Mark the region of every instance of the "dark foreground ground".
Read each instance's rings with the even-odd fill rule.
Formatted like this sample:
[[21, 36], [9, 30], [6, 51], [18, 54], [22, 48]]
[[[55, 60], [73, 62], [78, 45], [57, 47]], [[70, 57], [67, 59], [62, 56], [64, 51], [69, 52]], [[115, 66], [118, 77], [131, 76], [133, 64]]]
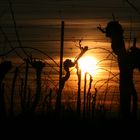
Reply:
[[13, 118], [1, 119], [0, 131], [1, 133], [0, 134], [4, 134], [4, 138], [5, 137], [11, 136], [9, 137], [15, 136], [19, 139], [25, 138], [26, 139], [30, 137], [35, 138], [39, 137], [39, 140], [46, 139], [61, 139], [63, 138], [67, 140], [68, 139], [77, 139], [76, 137], [80, 138], [81, 139], [86, 137], [86, 139], [93, 139], [99, 137], [106, 139], [110, 138], [113, 139], [118, 137], [120, 140], [123, 135], [126, 138], [132, 137], [133, 139], [138, 138], [136, 139], [140, 138], [140, 121], [138, 118], [137, 120], [131, 119], [126, 120], [117, 118], [104, 118], [84, 119], [80, 119], [73, 117], [61, 118], [53, 117], [46, 118], [48, 117], [27, 117]]
[[19, 115], [16, 117], [7, 117], [2, 119], [1, 117], [0, 122], [0, 140], [7, 139], [9, 140], [9, 138], [14, 140], [16, 139], [21, 140], [19, 139], [24, 139], [26, 140], [30, 138], [32, 140], [36, 139], [39, 140], [51, 140], [53, 139], [58, 140], [65, 139], [65, 140], [69, 139], [88, 140], [101, 138], [104, 139], [120, 139], [124, 139], [129, 138], [127, 139], [133, 138], [133, 140], [138, 139], [140, 138], [140, 119], [128, 118], [130, 119], [121, 119], [117, 114], [119, 113], [107, 113], [109, 114], [96, 113], [92, 118], [87, 115], [86, 117], [83, 117], [83, 113], [80, 118], [75, 112], [64, 112], [60, 115], [57, 115], [55, 112], [44, 115], [46, 114], [40, 115], [32, 115], [26, 114]]

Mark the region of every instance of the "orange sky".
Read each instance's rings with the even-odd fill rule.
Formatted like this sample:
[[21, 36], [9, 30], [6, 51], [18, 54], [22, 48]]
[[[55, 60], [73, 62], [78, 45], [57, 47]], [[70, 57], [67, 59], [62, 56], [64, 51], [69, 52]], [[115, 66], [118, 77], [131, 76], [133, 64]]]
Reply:
[[[131, 46], [133, 42], [133, 38], [136, 37], [137, 39], [137, 45], [140, 46], [140, 17], [139, 13], [124, 0], [76, 0], [31, 0], [27, 1], [23, 0], [11, 0], [14, 17], [16, 23], [16, 27], [22, 47], [30, 47], [41, 50], [43, 52], [39, 52], [35, 50], [25, 48], [26, 52], [36, 58], [42, 59], [50, 64], [46, 66], [50, 68], [43, 72], [47, 73], [47, 77], [50, 81], [55, 79], [55, 85], [58, 85], [58, 78], [59, 70], [56, 64], [47, 57], [45, 53], [51, 57], [55, 61], [59, 63], [60, 40], [61, 28], [61, 23], [62, 19], [65, 23], [64, 30], [64, 60], [68, 58], [73, 60], [80, 52], [79, 48], [75, 46], [77, 46], [79, 40], [82, 40], [81, 45], [90, 47], [86, 55], [94, 56], [100, 63], [100, 69], [102, 74], [94, 76], [94, 82], [95, 84], [98, 80], [105, 79], [118, 73], [117, 65], [114, 60], [113, 56], [111, 56], [107, 50], [111, 51], [110, 46], [110, 40], [103, 35], [97, 28], [100, 24], [103, 28], [113, 18], [112, 15], [113, 13], [115, 17], [121, 23], [124, 28], [125, 32], [124, 36], [126, 45], [127, 48]], [[14, 23], [8, 1], [4, 0], [0, 0], [0, 25], [7, 36], [13, 47], [19, 47], [19, 43], [15, 32]], [[6, 43], [3, 35], [0, 31], [0, 50], [1, 54], [11, 50], [11, 46], [7, 43]], [[77, 90], [77, 88], [71, 88], [72, 85], [77, 85], [77, 80], [76, 73], [73, 72], [69, 80], [65, 86], [71, 90]], [[17, 61], [17, 57], [21, 64], [22, 61], [13, 51], [3, 58], [9, 60]], [[131, 0], [132, 3], [140, 10], [140, 0]], [[22, 57], [27, 57], [21, 49], [17, 49], [18, 54]], [[137, 70], [136, 72], [135, 79], [137, 83], [137, 88], [140, 79]], [[113, 85], [115, 83], [118, 87], [115, 76], [112, 80]], [[111, 76], [107, 71], [107, 70], [112, 72]], [[97, 83], [97, 87], [100, 82], [100, 85], [102, 81]], [[110, 59], [107, 61], [103, 59]], [[52, 80], [48, 75], [51, 76]], [[47, 72], [49, 70], [49, 75]]]

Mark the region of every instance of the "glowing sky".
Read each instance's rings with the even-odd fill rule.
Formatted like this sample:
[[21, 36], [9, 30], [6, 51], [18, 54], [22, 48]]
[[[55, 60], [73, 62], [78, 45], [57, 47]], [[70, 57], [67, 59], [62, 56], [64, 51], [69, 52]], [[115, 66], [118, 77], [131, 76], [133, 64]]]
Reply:
[[[89, 54], [94, 55], [98, 60], [105, 58], [106, 52], [100, 49], [92, 50], [95, 47], [101, 47], [106, 49], [110, 49], [110, 40], [105, 37], [97, 28], [100, 23], [102, 27], [105, 27], [108, 22], [113, 19], [114, 14], [115, 19], [120, 21], [123, 26], [125, 30], [126, 47], [129, 47], [132, 43], [132, 39], [130, 45], [129, 42], [130, 38], [137, 37], [137, 45], [140, 41], [140, 13], [139, 15], [140, 7], [140, 0], [128, 0], [137, 8], [138, 12], [125, 0], [63, 0], [10, 0], [12, 4], [13, 15], [15, 19], [17, 32], [18, 32], [19, 38], [23, 47], [32, 47], [40, 50], [46, 53], [50, 56], [56, 61], [59, 59], [60, 39], [60, 33], [61, 23], [62, 19], [65, 23], [64, 44], [64, 58], [75, 58], [79, 54], [79, 50], [76, 46], [81, 38], [82, 40], [82, 46], [86, 45], [90, 48]], [[14, 27], [14, 22], [12, 17], [11, 8], [9, 5], [9, 0], [0, 0], [0, 25], [7, 36], [11, 43], [14, 47], [19, 46], [16, 35]], [[0, 32], [0, 45], [2, 46], [0, 49], [1, 52], [5, 52], [11, 49], [8, 43], [5, 43], [4, 35]], [[26, 50], [28, 53], [33, 55], [33, 57], [41, 58], [45, 59], [44, 55], [33, 50]], [[10, 59], [16, 57], [16, 54], [11, 54], [6, 57]], [[16, 51], [18, 51], [21, 56], [25, 57], [25, 55], [20, 49]]]
[[[10, 0], [12, 4], [13, 13], [15, 18], [18, 32], [23, 46], [34, 46], [35, 48], [39, 48], [44, 51], [44, 49], [48, 53], [55, 57], [57, 52], [59, 48], [60, 32], [60, 25], [62, 20], [66, 21], [65, 22], [65, 48], [71, 48], [75, 49], [75, 45], [74, 41], [78, 41], [79, 39], [83, 39], [83, 41], [92, 41], [90, 43], [101, 42], [106, 42], [106, 38], [97, 30], [97, 26], [100, 24], [105, 27], [108, 21], [112, 20], [112, 14], [114, 14], [115, 18], [120, 21], [123, 25], [125, 29], [125, 37], [129, 39], [130, 37], [130, 30], [131, 32], [131, 38], [136, 37], [139, 43], [140, 31], [139, 33], [140, 27], [140, 16], [138, 12], [131, 6], [130, 6], [126, 0], [106, 0], [108, 1], [100, 0], [41, 0], [31, 0], [27, 1], [23, 0]], [[14, 23], [12, 17], [11, 10], [9, 6], [9, 0], [0, 0], [0, 22], [3, 29], [7, 35], [13, 43], [13, 45], [18, 45], [16, 42], [16, 37], [14, 27]], [[140, 0], [131, 0], [130, 2], [138, 9], [140, 9]], [[3, 45], [4, 39], [1, 39], [2, 46]], [[71, 54], [75, 54], [76, 52], [72, 50]], [[85, 44], [90, 45], [88, 42], [83, 43]], [[65, 51], [66, 56], [68, 51]], [[54, 49], [51, 49], [53, 45]]]

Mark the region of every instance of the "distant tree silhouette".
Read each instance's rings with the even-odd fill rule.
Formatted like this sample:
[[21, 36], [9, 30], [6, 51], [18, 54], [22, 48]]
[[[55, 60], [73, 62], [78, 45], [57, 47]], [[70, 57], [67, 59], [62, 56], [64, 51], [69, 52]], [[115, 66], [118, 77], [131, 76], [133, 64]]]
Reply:
[[[120, 98], [120, 113], [122, 118], [125, 119], [130, 119], [133, 115], [133, 119], [137, 117], [137, 94], [134, 83], [133, 82], [133, 72], [134, 68], [136, 68], [140, 69], [140, 64], [138, 61], [140, 57], [140, 49], [136, 48], [136, 40], [134, 40], [134, 44], [133, 47], [130, 48], [130, 50], [126, 50], [125, 45], [124, 39], [123, 35], [124, 31], [121, 25], [118, 21], [111, 21], [109, 22], [108, 22], [106, 27], [105, 30], [100, 27], [98, 27], [98, 29], [102, 30], [100, 31], [106, 34], [106, 37], [109, 37], [111, 40], [111, 47], [113, 51], [117, 56], [118, 64], [120, 72], [119, 77], [120, 81], [119, 79]], [[131, 112], [131, 96], [133, 97], [133, 101], [132, 114]]]

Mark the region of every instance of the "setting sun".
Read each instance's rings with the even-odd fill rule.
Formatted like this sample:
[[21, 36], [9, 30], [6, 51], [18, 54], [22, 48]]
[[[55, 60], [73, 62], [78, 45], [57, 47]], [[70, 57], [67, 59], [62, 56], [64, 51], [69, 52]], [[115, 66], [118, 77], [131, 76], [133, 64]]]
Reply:
[[97, 66], [96, 67], [97, 62], [98, 62], [96, 58], [89, 56], [84, 56], [78, 60], [78, 63], [81, 70], [82, 71], [82, 75], [84, 75], [86, 72], [93, 76], [94, 75], [96, 74]]

